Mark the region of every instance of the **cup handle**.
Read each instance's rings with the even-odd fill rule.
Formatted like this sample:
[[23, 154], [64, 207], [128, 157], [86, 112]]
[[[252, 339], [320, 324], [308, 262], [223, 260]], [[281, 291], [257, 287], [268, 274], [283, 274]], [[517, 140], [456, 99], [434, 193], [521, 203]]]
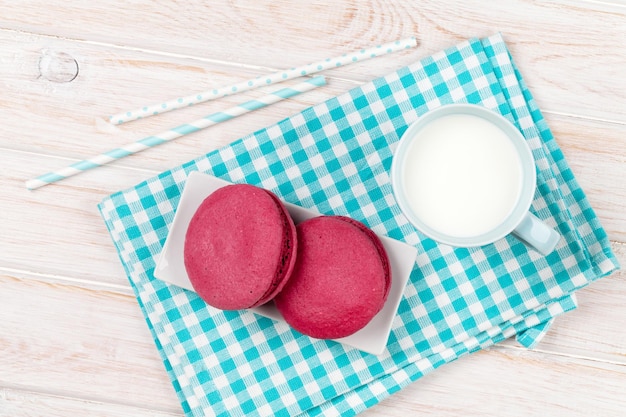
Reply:
[[528, 212], [517, 227], [513, 230], [513, 234], [520, 240], [540, 253], [545, 256], [552, 252], [560, 239], [560, 235], [555, 230], [544, 224], [541, 220], [531, 213]]

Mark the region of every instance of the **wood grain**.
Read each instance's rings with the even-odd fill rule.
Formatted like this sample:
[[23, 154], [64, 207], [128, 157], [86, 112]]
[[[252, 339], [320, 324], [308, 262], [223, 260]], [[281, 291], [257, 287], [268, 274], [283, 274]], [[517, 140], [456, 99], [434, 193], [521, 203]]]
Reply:
[[[177, 111], [120, 126], [108, 124], [108, 116], [130, 106], [135, 107], [170, 96], [194, 93], [198, 87], [198, 72], [203, 77], [209, 76], [220, 84], [229, 84], [259, 75], [259, 73], [244, 69], [237, 70], [221, 65], [199, 66], [199, 62], [159, 56], [62, 40], [50, 40], [42, 36], [18, 34], [0, 30], [0, 60], [8, 77], [3, 83], [5, 93], [0, 99], [0, 112], [3, 116], [5, 134], [0, 139], [0, 147], [63, 157], [86, 158], [111, 149], [224, 109], [282, 87], [268, 87]], [[267, 124], [278, 121], [305, 108], [341, 93], [354, 86], [354, 82], [331, 80], [328, 86], [301, 95], [215, 126], [208, 130], [176, 140], [186, 149], [174, 154], [165, 147], [155, 148], [123, 161], [128, 166], [156, 169], [160, 171], [172, 166], [172, 157], [181, 156], [176, 160], [181, 163], [219, 146], [227, 144]], [[39, 61], [50, 51], [69, 54], [79, 61], [80, 75], [70, 83], [56, 83], [40, 76]], [[24, 121], [37, 128], [24, 129]], [[142, 161], [151, 161], [153, 166], [142, 166]], [[117, 79], [118, 74], [128, 74], [122, 79]], [[160, 159], [162, 164], [158, 167], [153, 164]], [[172, 80], [164, 85], [162, 79]]]
[[[621, 264], [626, 266], [626, 80], [626, 5], [623, 1], [561, 0], [549, 2], [510, 0], [486, 4], [477, 0], [441, 2], [359, 1], [354, 0], [299, 2], [233, 0], [173, 2], [169, 0], [88, 2], [68, 0], [57, 7], [41, 0], [0, 1], [0, 265], [0, 417], [45, 416], [182, 416], [182, 411], [95, 205], [105, 196], [221, 146], [290, 115], [467, 38], [502, 33], [577, 178], [608, 233]], [[445, 366], [378, 405], [363, 415], [512, 416], [622, 416], [626, 407], [626, 335], [625, 272], [618, 272], [578, 292], [579, 309], [560, 318], [535, 350], [521, 349], [513, 340]], [[105, 117], [115, 112], [187, 94], [415, 34], [420, 45], [416, 49], [328, 71], [329, 85], [292, 99], [34, 192], [25, 191], [24, 180], [263, 94], [259, 90], [120, 126], [108, 125]]]
[[[121, 0], [111, 1], [104, 5], [86, 7], [81, 0], [64, 1], [64, 7], [56, 9], [54, 21], [43, 11], [49, 4], [41, 0], [33, 0], [19, 13], [14, 12], [10, 2], [0, 4], [0, 27], [8, 29], [117, 46], [195, 57], [215, 63], [228, 63], [237, 67], [276, 69], [287, 68], [366, 47], [384, 40], [389, 41], [415, 35], [421, 45], [415, 54], [384, 61], [374, 65], [348, 66], [333, 73], [363, 81], [389, 72], [395, 68], [472, 36], [485, 36], [501, 31], [509, 43], [520, 67], [534, 69], [524, 74], [531, 89], [543, 92], [542, 106], [547, 109], [611, 120], [622, 120], [626, 114], [626, 93], [619, 68], [623, 61], [620, 53], [626, 37], [626, 11], [623, 7], [599, 8], [589, 2], [558, 1], [546, 3], [510, 0], [492, 3], [487, 10], [480, 0], [447, 2], [444, 8], [437, 2], [356, 1], [346, 0], [331, 2], [292, 2], [286, 5], [267, 0], [257, 1], [250, 0], [172, 3], [166, 0], [155, 1], [143, 0], [129, 5]], [[212, 86], [211, 81], [202, 76], [201, 82]], [[159, 89], [166, 90], [160, 82]]]
[[54, 395], [82, 398], [94, 401], [119, 403], [169, 412], [177, 400], [134, 297], [106, 291], [92, 291], [79, 287], [1, 275], [0, 280], [2, 288], [0, 295], [0, 307], [3, 319], [0, 323], [0, 349], [3, 353], [0, 358], [0, 387], [47, 393]]
[[169, 412], [159, 411], [152, 408], [142, 408], [116, 403], [106, 403], [83, 399], [46, 394], [38, 392], [26, 391], [4, 388], [0, 388], [0, 417], [13, 417], [17, 416], [30, 417], [38, 416], [57, 417], [77, 416], [86, 417], [180, 417], [183, 412]]

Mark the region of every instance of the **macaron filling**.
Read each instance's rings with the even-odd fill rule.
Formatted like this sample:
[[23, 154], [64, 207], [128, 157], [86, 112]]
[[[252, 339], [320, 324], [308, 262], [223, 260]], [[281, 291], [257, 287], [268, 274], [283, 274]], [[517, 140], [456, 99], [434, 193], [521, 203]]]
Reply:
[[292, 271], [296, 261], [297, 245], [296, 227], [283, 204], [274, 194], [266, 190], [268, 194], [274, 201], [280, 214], [285, 236], [283, 240], [283, 250], [275, 272], [275, 280], [270, 286], [264, 295], [255, 303], [250, 307], [255, 307], [266, 303], [272, 300], [282, 289], [286, 283], [288, 278]]

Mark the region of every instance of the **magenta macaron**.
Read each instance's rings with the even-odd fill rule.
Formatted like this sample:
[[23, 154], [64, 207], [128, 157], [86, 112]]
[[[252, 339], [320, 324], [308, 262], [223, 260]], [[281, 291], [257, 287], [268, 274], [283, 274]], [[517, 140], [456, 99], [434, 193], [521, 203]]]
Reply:
[[200, 297], [210, 305], [223, 310], [244, 309], [264, 304], [273, 298], [284, 286], [291, 274], [295, 263], [298, 245], [294, 223], [282, 202], [271, 192], [251, 185], [237, 184], [223, 187], [215, 191], [203, 201], [193, 216], [186, 233], [184, 248], [184, 264], [191, 284]]
[[274, 299], [276, 306], [289, 325], [304, 334], [321, 339], [334, 339], [348, 336], [365, 327], [383, 307], [388, 295], [391, 284], [391, 273], [389, 261], [383, 245], [374, 232], [358, 221], [342, 216], [320, 216], [303, 222], [297, 225], [298, 241], [298, 251], [296, 264], [291, 277], [283, 289]]

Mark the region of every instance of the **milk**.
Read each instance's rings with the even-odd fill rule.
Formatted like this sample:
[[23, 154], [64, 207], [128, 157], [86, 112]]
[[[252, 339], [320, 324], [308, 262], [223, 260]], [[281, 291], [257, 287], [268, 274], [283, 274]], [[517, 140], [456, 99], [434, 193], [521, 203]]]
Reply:
[[523, 174], [521, 160], [512, 142], [500, 128], [480, 117], [467, 114], [453, 114], [437, 118], [422, 128], [412, 140], [403, 159], [402, 179], [406, 201], [417, 218], [435, 231], [457, 238], [474, 237], [489, 232], [501, 224], [510, 214], [520, 198]]

